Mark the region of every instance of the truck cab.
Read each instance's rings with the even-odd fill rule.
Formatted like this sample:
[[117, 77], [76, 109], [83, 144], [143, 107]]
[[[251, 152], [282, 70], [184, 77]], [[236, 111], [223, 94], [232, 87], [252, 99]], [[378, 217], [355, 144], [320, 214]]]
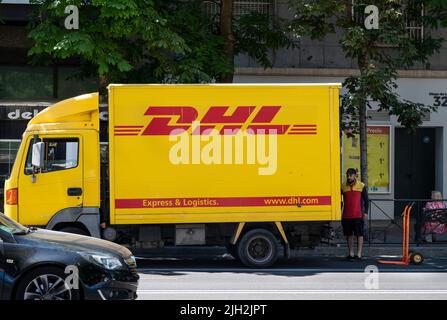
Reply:
[[98, 93], [92, 93], [65, 100], [53, 105], [36, 115], [29, 123], [22, 139], [10, 177], [5, 183], [5, 214], [11, 218], [25, 225], [39, 226], [55, 230], [74, 232], [99, 237], [100, 180], [99, 141], [99, 126]]

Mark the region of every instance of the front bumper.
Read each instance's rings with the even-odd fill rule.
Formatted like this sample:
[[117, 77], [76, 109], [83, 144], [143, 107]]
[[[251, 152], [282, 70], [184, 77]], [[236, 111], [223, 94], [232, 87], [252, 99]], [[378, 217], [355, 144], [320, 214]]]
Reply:
[[112, 280], [111, 281], [105, 282], [92, 287], [84, 287], [84, 299], [89, 300], [135, 300], [137, 297], [138, 281], [134, 282], [124, 282]]
[[137, 298], [137, 293], [139, 278], [138, 273], [136, 269], [136, 265], [125, 269], [115, 270], [105, 270], [89, 264], [88, 267], [82, 269], [80, 273], [80, 278], [82, 285], [84, 299], [89, 300], [133, 300]]

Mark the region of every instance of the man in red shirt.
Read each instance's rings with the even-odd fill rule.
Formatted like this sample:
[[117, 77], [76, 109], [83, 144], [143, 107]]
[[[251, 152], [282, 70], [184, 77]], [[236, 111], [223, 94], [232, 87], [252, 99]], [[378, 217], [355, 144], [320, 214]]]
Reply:
[[[364, 218], [367, 218], [368, 198], [367, 189], [364, 183], [357, 180], [357, 170], [353, 168], [349, 168], [346, 173], [347, 177], [346, 181], [342, 185], [343, 204], [342, 222], [343, 232], [347, 239], [349, 254], [346, 258], [349, 260], [361, 260], [362, 256], [362, 252], [364, 229]], [[357, 237], [357, 255], [354, 257], [354, 236]]]

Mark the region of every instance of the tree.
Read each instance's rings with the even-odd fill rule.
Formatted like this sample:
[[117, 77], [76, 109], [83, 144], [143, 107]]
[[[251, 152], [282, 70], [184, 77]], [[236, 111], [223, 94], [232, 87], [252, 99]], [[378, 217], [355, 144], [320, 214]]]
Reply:
[[211, 2], [217, 3], [219, 10], [219, 18], [215, 20], [218, 26], [219, 33], [223, 38], [223, 51], [228, 62], [232, 67], [231, 71], [224, 74], [220, 77], [219, 81], [229, 83], [233, 82], [234, 70], [234, 57], [240, 54], [245, 54], [254, 59], [265, 68], [272, 67], [271, 61], [269, 57], [269, 51], [281, 48], [291, 48], [296, 47], [297, 43], [295, 38], [294, 38], [287, 20], [280, 18], [269, 13], [250, 12], [238, 15], [235, 13], [234, 0], [216, 0]]
[[[204, 4], [210, 1], [196, 0], [183, 1], [179, 0], [164, 1], [160, 0], [63, 0], [59, 1], [45, 0], [31, 0], [32, 4], [37, 4], [37, 11], [30, 25], [29, 37], [35, 42], [29, 53], [34, 63], [55, 63], [69, 59], [78, 59], [83, 69], [81, 76], [92, 75], [100, 75], [100, 90], [104, 95], [106, 85], [111, 82], [175, 82], [179, 83], [210, 82], [232, 82], [234, 70], [234, 56], [240, 53], [246, 53], [257, 60], [265, 67], [271, 66], [268, 56], [268, 50], [284, 46], [292, 46], [295, 42], [288, 36], [286, 26], [282, 20], [263, 14], [250, 14], [238, 17], [233, 14], [232, 1], [225, 0], [221, 1], [220, 19], [205, 13]], [[64, 9], [69, 5], [75, 5], [79, 10], [79, 29], [67, 30], [64, 25], [68, 15]]]
[[[365, 18], [370, 18], [369, 13], [365, 14], [365, 8], [369, 5], [368, 1], [336, 0], [290, 0], [290, 5], [295, 14], [292, 24], [293, 30], [302, 36], [308, 36], [312, 39], [321, 40], [328, 34], [338, 31], [341, 35], [339, 42], [346, 56], [355, 60], [361, 75], [348, 77], [343, 84], [347, 92], [341, 99], [342, 128], [351, 129], [353, 133], [359, 133], [360, 139], [360, 167], [362, 181], [368, 185], [367, 166], [367, 150], [366, 135], [367, 109], [377, 105], [379, 111], [386, 110], [391, 115], [395, 115], [400, 123], [413, 132], [422, 122], [422, 118], [427, 112], [436, 111], [435, 107], [403, 99], [395, 92], [398, 74], [397, 70], [410, 68], [417, 62], [425, 63], [430, 56], [439, 50], [443, 39], [431, 36], [428, 32], [421, 38], [411, 36], [406, 27], [406, 22], [411, 21], [417, 25], [423, 25], [425, 29], [432, 30], [438, 28], [446, 13], [445, 2], [437, 0], [411, 0], [407, 1], [379, 0], [370, 2], [378, 8], [379, 16], [379, 29], [368, 29], [365, 25]], [[424, 15], [420, 14], [424, 9]]]
[[[56, 1], [48, 0], [33, 0], [33, 4], [38, 4], [36, 14], [30, 25], [29, 37], [35, 42], [29, 53], [35, 63], [52, 63], [69, 59], [78, 59], [83, 69], [83, 75], [95, 75], [100, 77], [100, 91], [104, 93], [106, 85], [111, 82], [143, 82], [147, 83], [174, 82], [188, 83], [195, 82], [209, 82], [232, 68], [219, 49], [223, 43], [220, 37], [210, 32], [210, 19], [202, 12], [200, 2], [173, 0], [169, 1], [135, 0], [107, 0], [77, 1], [67, 0]], [[79, 10], [79, 29], [66, 30], [64, 22], [68, 15], [64, 9], [69, 5], [76, 5]]]

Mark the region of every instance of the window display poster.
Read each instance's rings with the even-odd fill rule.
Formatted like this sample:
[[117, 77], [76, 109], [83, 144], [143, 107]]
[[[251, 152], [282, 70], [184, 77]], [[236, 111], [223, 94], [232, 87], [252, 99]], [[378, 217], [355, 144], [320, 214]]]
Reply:
[[[390, 193], [390, 126], [367, 126], [367, 153], [368, 167], [369, 193]], [[357, 168], [359, 177], [360, 177], [360, 145], [359, 136], [348, 137], [345, 132], [343, 135], [342, 143], [343, 147], [343, 156], [342, 160], [343, 166], [343, 175], [344, 175], [348, 168]], [[346, 177], [343, 176], [343, 182]]]

